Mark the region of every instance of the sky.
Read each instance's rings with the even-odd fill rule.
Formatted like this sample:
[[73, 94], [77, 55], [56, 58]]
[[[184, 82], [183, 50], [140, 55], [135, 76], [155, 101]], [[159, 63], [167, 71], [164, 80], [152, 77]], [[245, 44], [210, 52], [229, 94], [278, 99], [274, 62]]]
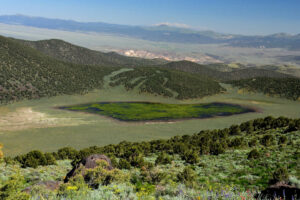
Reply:
[[19, 14], [51, 18], [68, 19], [86, 22], [90, 21], [97, 22], [104, 22], [117, 24], [140, 25], [154, 25], [164, 23], [201, 30], [211, 30], [223, 33], [228, 33], [252, 35], [263, 35], [283, 32], [292, 34], [296, 34], [300, 33], [300, 0], [0, 0], [0, 15], [8, 15]]

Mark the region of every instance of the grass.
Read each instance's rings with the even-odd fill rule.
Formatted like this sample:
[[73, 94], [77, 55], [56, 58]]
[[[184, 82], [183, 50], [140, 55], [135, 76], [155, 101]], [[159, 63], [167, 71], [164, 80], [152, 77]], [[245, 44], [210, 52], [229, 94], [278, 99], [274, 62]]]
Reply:
[[[251, 147], [245, 146], [234, 149], [228, 149], [225, 153], [217, 155], [201, 155], [198, 163], [192, 165], [188, 164], [177, 154], [171, 155], [173, 161], [169, 164], [160, 164], [149, 170], [154, 174], [166, 173], [166, 177], [156, 183], [133, 183], [129, 181], [125, 181], [121, 183], [112, 183], [106, 186], [101, 185], [98, 189], [93, 190], [89, 189], [85, 190], [80, 189], [75, 185], [69, 185], [68, 189], [68, 197], [62, 196], [57, 196], [57, 192], [51, 192], [41, 188], [37, 188], [33, 192], [35, 199], [51, 195], [51, 199], [102, 199], [105, 195], [106, 199], [127, 199], [130, 195], [131, 199], [154, 199], [154, 197], [160, 197], [164, 199], [255, 199], [254, 196], [257, 192], [267, 187], [273, 171], [279, 166], [286, 166], [289, 172], [289, 181], [294, 185], [299, 185], [299, 159], [296, 155], [300, 132], [298, 131], [285, 133], [285, 128], [270, 129], [272, 130], [254, 132], [252, 135], [243, 134], [243, 137], [248, 141], [255, 137], [262, 137], [266, 134], [273, 134], [277, 142], [281, 135], [285, 135], [288, 139], [287, 143], [282, 145], [275, 143], [267, 147], [259, 144], [255, 147]], [[0, 187], [8, 182], [10, 177], [18, 173], [26, 179], [21, 189], [31, 186], [41, 181], [62, 181], [65, 175], [72, 167], [67, 159], [63, 161], [58, 161], [57, 165], [41, 166], [35, 169], [31, 168], [22, 168], [18, 165], [4, 164], [0, 164]], [[191, 189], [182, 183], [176, 181], [176, 176], [188, 165], [192, 166], [197, 176], [195, 184]], [[143, 170], [139, 168], [132, 168], [129, 170], [122, 170], [122, 172], [131, 176], [140, 178]], [[258, 149], [261, 156], [253, 160], [247, 160], [248, 153], [254, 148]], [[144, 157], [145, 161], [154, 164], [158, 154], [150, 154]], [[148, 186], [152, 187], [151, 191]]]
[[[231, 134], [225, 130], [213, 131], [208, 132], [204, 131], [192, 136], [174, 137], [167, 141], [157, 141], [138, 143], [121, 143], [117, 145], [108, 145], [102, 148], [94, 147], [75, 153], [79, 155], [84, 154], [104, 154], [113, 159], [113, 166], [119, 169], [110, 174], [104, 166], [99, 163], [100, 168], [90, 169], [93, 173], [87, 176], [81, 171], [77, 172], [78, 176], [67, 183], [60, 185], [60, 190], [50, 191], [37, 184], [41, 181], [63, 181], [65, 174], [72, 168], [70, 160], [58, 160], [57, 165], [41, 166], [34, 168], [21, 168], [19, 164], [8, 159], [8, 163], [0, 163], [0, 190], [13, 197], [17, 193], [30, 186], [34, 186], [31, 192], [31, 199], [95, 199], [229, 199], [252, 199], [271, 184], [270, 180], [278, 180], [278, 176], [273, 176], [279, 168], [284, 168], [287, 172], [282, 174], [288, 183], [298, 188], [300, 184], [299, 157], [300, 133], [299, 127], [293, 130], [290, 129], [288, 124], [299, 123], [295, 120], [275, 119], [269, 117], [261, 120], [254, 120], [252, 132], [240, 125], [241, 131], [238, 135]], [[219, 154], [209, 154], [215, 140], [224, 146], [224, 151]], [[192, 163], [187, 160], [185, 154], [193, 150], [199, 158]], [[157, 162], [162, 152], [169, 157], [169, 162]], [[129, 161], [131, 167], [125, 169], [121, 163], [124, 159]], [[238, 138], [243, 138], [241, 145], [233, 145], [232, 141]], [[263, 142], [263, 138], [272, 135], [273, 139], [268, 143]], [[103, 179], [97, 178], [107, 176], [112, 177], [106, 185]], [[249, 157], [249, 153], [256, 149], [258, 153], [256, 157]], [[132, 155], [145, 160], [136, 162]], [[87, 187], [92, 183], [99, 183], [99, 185]], [[201, 152], [208, 147], [208, 152]], [[85, 184], [83, 180], [92, 181]], [[255, 140], [257, 143], [248, 143]], [[180, 153], [177, 149], [182, 149]]]
[[[101, 146], [109, 144], [116, 144], [125, 140], [134, 142], [143, 141], [148, 141], [154, 139], [167, 139], [176, 135], [190, 135], [205, 129], [217, 129], [224, 128], [249, 120], [271, 115], [275, 117], [284, 116], [294, 118], [299, 118], [300, 114], [298, 110], [300, 102], [277, 98], [268, 97], [262, 94], [238, 94], [236, 89], [227, 85], [223, 85], [228, 91], [227, 93], [206, 97], [201, 99], [185, 100], [180, 100], [147, 94], [140, 94], [136, 91], [127, 91], [122, 87], [108, 88], [94, 91], [84, 95], [65, 95], [49, 98], [42, 98], [38, 100], [29, 100], [7, 105], [0, 106], [0, 119], [5, 115], [24, 108], [32, 108], [33, 111], [43, 113], [50, 118], [56, 118], [57, 120], [68, 119], [69, 123], [59, 123], [65, 126], [45, 126], [38, 128], [33, 127], [15, 131], [7, 131], [2, 129], [3, 123], [0, 123], [0, 141], [4, 146], [3, 150], [6, 156], [12, 156], [30, 151], [30, 150], [37, 149], [48, 152], [57, 150], [59, 148], [69, 146], [80, 149], [94, 145]], [[90, 114], [83, 114], [80, 112], [70, 112], [52, 108], [54, 107], [65, 106], [67, 102], [71, 105], [80, 104], [86, 104], [92, 102], [104, 102], [107, 101], [139, 101], [158, 102], [170, 104], [189, 104], [219, 102], [235, 104], [257, 108], [262, 111], [222, 117], [186, 120], [174, 122], [160, 122], [130, 123], [113, 120], [103, 116]]]
[[220, 103], [196, 104], [168, 104], [145, 102], [102, 102], [98, 103], [95, 103], [62, 107], [59, 108], [66, 110], [85, 112], [98, 114], [111, 117], [123, 121], [140, 121], [163, 120], [187, 119], [192, 118], [208, 118], [216, 116], [225, 116], [250, 112], [254, 112], [254, 110], [235, 105]]

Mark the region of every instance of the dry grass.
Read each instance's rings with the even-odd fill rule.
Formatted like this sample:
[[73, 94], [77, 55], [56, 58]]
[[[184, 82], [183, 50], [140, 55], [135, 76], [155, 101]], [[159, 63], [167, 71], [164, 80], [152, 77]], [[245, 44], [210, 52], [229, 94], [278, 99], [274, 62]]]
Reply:
[[88, 123], [78, 118], [68, 118], [54, 117], [48, 114], [41, 112], [35, 111], [30, 107], [26, 107], [18, 108], [17, 110], [13, 111], [9, 111], [9, 109], [4, 107], [5, 108], [1, 108], [0, 121], [0, 133], [3, 132], [12, 131], [16, 131], [28, 129], [39, 128], [57, 127], [66, 126], [75, 126], [83, 124], [84, 124]]

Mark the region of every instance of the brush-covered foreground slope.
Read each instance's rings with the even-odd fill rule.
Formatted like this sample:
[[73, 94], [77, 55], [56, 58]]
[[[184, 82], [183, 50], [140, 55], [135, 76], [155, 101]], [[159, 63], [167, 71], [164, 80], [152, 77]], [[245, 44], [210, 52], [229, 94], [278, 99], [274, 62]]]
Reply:
[[125, 67], [123, 66], [150, 65], [161, 64], [167, 62], [159, 59], [152, 60], [132, 57], [123, 56], [113, 52], [105, 53], [98, 51], [91, 50], [83, 47], [77, 46], [61, 40], [55, 39], [50, 40], [30, 41], [18, 40], [28, 46], [33, 48], [49, 56], [59, 60], [76, 64], [90, 65], [113, 66], [120, 66]]
[[144, 68], [140, 67], [141, 68], [135, 68], [130, 71], [126, 71], [118, 74], [110, 79], [113, 81], [109, 84], [112, 86], [124, 85], [127, 90], [132, 90], [136, 88], [139, 92], [160, 95], [168, 97], [174, 97], [178, 99], [200, 98], [205, 96], [212, 95], [225, 91], [225, 89], [221, 87], [219, 83], [208, 77], [197, 74], [193, 74], [174, 70], [170, 70], [161, 68], [149, 67]]
[[[95, 146], [78, 151], [70, 147], [63, 148], [53, 153], [43, 153], [39, 151], [34, 151], [13, 158], [5, 158], [6, 164], [0, 164], [0, 196], [4, 199], [34, 199], [38, 198], [57, 199], [135, 199], [201, 199], [243, 199], [254, 200], [257, 193], [259, 199], [268, 199], [260, 191], [272, 184], [279, 182], [288, 184], [292, 187], [299, 188], [300, 170], [299, 172], [300, 119], [266, 117], [252, 120], [220, 130], [205, 130], [192, 135], [176, 136], [166, 140], [157, 140], [135, 143], [125, 141], [115, 145], [109, 145], [102, 147]], [[73, 160], [72, 165], [76, 166], [82, 159], [93, 154], [104, 154], [111, 158], [114, 169], [110, 170], [106, 167], [109, 163], [101, 162], [95, 168], [84, 171], [77, 170], [74, 176], [65, 180], [64, 176], [72, 167], [66, 159]], [[57, 190], [52, 191], [44, 187], [41, 181], [51, 181], [59, 186]], [[32, 186], [28, 193], [22, 192], [28, 186]], [[286, 189], [286, 200], [292, 198]], [[282, 192], [276, 193], [277, 197], [283, 197]]]
[[265, 78], [258, 77], [258, 78], [239, 80], [233, 81], [229, 81], [230, 84], [237, 87], [242, 88], [248, 91], [253, 92], [259, 92], [272, 96], [277, 96], [294, 100], [299, 100], [300, 98], [300, 79], [296, 78], [275, 78], [263, 77]]
[[26, 46], [14, 40], [0, 36], [0, 103], [5, 103], [25, 99], [30, 99], [65, 94], [82, 93], [95, 88], [99, 88], [102, 86], [103, 76], [108, 74], [114, 69], [110, 68], [91, 66], [86, 66], [67, 63], [56, 60], [45, 55], [36, 50]]

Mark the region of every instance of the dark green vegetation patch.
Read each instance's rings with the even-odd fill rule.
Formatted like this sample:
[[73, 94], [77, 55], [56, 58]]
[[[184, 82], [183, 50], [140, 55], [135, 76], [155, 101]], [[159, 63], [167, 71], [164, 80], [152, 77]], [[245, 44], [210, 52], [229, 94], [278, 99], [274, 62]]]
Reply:
[[110, 86], [124, 85], [127, 90], [131, 90], [137, 88], [140, 93], [146, 93], [160, 95], [168, 97], [174, 97], [178, 99], [182, 99], [199, 98], [206, 96], [217, 94], [226, 90], [222, 88], [218, 82], [206, 76], [198, 75], [200, 74], [195, 75], [190, 73], [153, 67], [148, 68], [136, 68], [132, 71], [127, 71], [119, 74], [113, 77]]
[[257, 78], [241, 80], [232, 81], [228, 82], [234, 86], [235, 86], [246, 89], [251, 92], [261, 92], [268, 95], [273, 96], [277, 96], [294, 100], [296, 100], [300, 98], [300, 79], [296, 78], [266, 78], [268, 77], [261, 78], [257, 77]]
[[144, 102], [102, 102], [98, 103], [95, 103], [63, 107], [59, 108], [72, 111], [78, 111], [98, 114], [108, 116], [119, 120], [126, 121], [139, 121], [162, 120], [173, 120], [177, 119], [200, 118], [205, 118], [217, 116], [225, 116], [250, 112], [254, 112], [254, 110], [249, 108], [245, 108], [239, 105], [235, 105], [222, 103], [196, 104], [167, 104]]

